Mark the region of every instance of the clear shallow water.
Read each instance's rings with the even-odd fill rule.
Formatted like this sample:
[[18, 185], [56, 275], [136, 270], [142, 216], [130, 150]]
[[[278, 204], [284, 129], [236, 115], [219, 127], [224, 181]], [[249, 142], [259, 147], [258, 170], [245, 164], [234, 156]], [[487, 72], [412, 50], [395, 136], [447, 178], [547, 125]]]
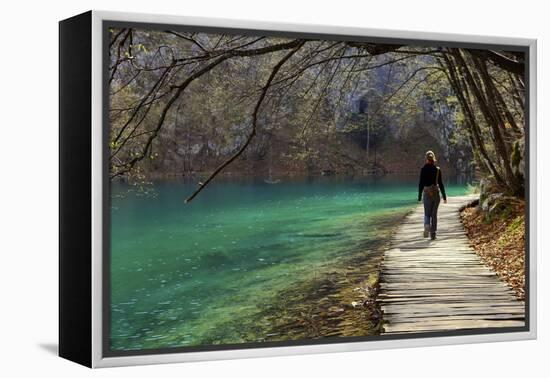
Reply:
[[[319, 274], [334, 261], [343, 256], [361, 251], [377, 236], [375, 219], [403, 214], [416, 205], [416, 181], [366, 180], [323, 179], [309, 180], [295, 180], [272, 185], [257, 181], [219, 181], [210, 185], [189, 204], [184, 204], [184, 197], [193, 191], [194, 185], [183, 182], [163, 182], [155, 184], [155, 196], [140, 196], [122, 184], [112, 184], [111, 236], [111, 349], [116, 350], [143, 349], [261, 341], [271, 326], [257, 316], [262, 306], [272, 300], [277, 292], [288, 288], [298, 281]], [[465, 186], [446, 184], [447, 195], [459, 195], [466, 191]]]

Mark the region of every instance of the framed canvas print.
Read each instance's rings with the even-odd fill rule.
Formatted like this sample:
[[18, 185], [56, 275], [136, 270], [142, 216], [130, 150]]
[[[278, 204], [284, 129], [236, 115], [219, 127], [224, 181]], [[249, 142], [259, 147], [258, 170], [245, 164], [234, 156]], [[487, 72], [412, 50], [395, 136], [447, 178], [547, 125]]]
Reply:
[[59, 354], [88, 367], [98, 367], [525, 339], [536, 337], [536, 41], [527, 39], [367, 29], [91, 11], [60, 22], [60, 199]]

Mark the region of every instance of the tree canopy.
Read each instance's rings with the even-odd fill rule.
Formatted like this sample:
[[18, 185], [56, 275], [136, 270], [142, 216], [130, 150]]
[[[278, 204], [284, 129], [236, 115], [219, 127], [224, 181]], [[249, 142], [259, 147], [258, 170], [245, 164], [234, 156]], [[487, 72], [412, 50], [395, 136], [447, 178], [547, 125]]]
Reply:
[[[405, 141], [399, 148], [405, 157], [420, 126], [429, 138], [439, 141], [443, 153], [456, 169], [472, 168], [510, 194], [522, 196], [524, 189], [525, 95], [524, 75], [525, 69], [524, 54], [519, 52], [437, 46], [416, 46], [332, 40], [320, 40], [224, 34], [193, 33], [170, 30], [111, 29], [110, 34], [110, 63], [109, 67], [110, 99], [109, 120], [110, 178], [136, 178], [170, 166], [187, 176], [195, 172], [208, 172], [186, 200], [191, 200], [219, 174], [241, 159], [278, 159], [290, 167], [300, 164], [306, 168], [321, 165], [327, 169], [334, 165], [365, 171], [390, 170], [376, 159], [381, 150], [390, 155], [399, 141]], [[274, 139], [280, 144], [275, 154]]]

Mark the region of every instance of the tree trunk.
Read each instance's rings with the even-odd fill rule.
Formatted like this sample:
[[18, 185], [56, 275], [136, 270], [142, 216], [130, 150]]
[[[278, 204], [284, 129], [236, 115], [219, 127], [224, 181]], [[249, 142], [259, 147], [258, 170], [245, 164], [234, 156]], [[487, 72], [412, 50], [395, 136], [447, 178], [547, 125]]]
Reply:
[[513, 172], [510, 160], [510, 151], [507, 146], [502, 134], [498, 119], [495, 116], [490, 107], [487, 103], [487, 99], [484, 95], [477, 82], [467, 63], [458, 49], [450, 49], [453, 55], [464, 73], [465, 78], [468, 85], [471, 89], [478, 103], [485, 120], [490, 127], [492, 131], [496, 151], [502, 162], [506, 184], [507, 187], [513, 192], [515, 192], [515, 176]]
[[502, 186], [506, 186], [506, 184], [498, 170], [492, 161], [484, 145], [475, 115], [467, 98], [467, 88], [461, 84], [459, 79], [457, 76], [456, 66], [447, 55], [443, 55], [448, 69], [448, 79], [456, 94], [466, 116], [466, 122], [471, 139], [472, 148], [481, 155], [481, 161], [489, 172], [493, 175], [497, 183]]

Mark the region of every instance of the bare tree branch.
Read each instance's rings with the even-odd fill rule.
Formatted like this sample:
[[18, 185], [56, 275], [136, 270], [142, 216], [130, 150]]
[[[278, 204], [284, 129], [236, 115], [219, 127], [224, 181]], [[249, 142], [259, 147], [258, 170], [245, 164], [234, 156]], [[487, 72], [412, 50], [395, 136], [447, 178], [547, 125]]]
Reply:
[[191, 201], [226, 167], [239, 157], [246, 149], [256, 134], [258, 113], [262, 103], [264, 100], [273, 80], [280, 69], [303, 45], [305, 41], [299, 41], [299, 44], [290, 51], [274, 66], [258, 100], [252, 114], [252, 129], [244, 144], [239, 149], [236, 153], [214, 170], [208, 178], [204, 182], [200, 182], [198, 188], [185, 200], [185, 204]]
[[[119, 169], [115, 172], [111, 172], [111, 179], [125, 174], [131, 171], [134, 167], [136, 163], [144, 159], [153, 141], [157, 136], [163, 125], [169, 111], [174, 103], [188, 86], [196, 79], [226, 60], [236, 56], [255, 56], [282, 50], [293, 49], [304, 44], [304, 40], [290, 40], [292, 41], [261, 47], [256, 49], [240, 50], [231, 50], [218, 57], [200, 69], [196, 71], [181, 83], [171, 87], [175, 92], [164, 106], [154, 129], [153, 128], [140, 152], [127, 162], [120, 166], [113, 166]], [[122, 134], [122, 130], [115, 139], [116, 144]], [[128, 121], [123, 128], [128, 127], [129, 123]], [[133, 119], [137, 113], [137, 110], [133, 114]]]

